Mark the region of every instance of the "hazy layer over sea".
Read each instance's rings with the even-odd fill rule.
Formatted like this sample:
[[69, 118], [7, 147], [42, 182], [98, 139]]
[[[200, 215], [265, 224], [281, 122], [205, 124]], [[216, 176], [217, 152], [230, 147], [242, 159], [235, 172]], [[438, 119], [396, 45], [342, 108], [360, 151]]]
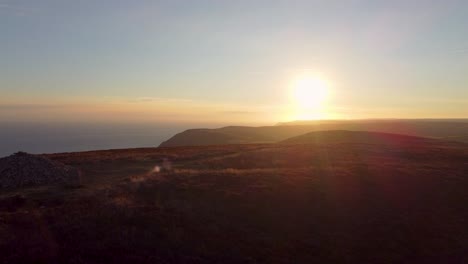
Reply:
[[[32, 153], [47, 153], [70, 152], [105, 149], [127, 148], [150, 147], [156, 147], [163, 141], [169, 138], [173, 135], [184, 130], [199, 125], [189, 124], [173, 124], [161, 123], [157, 124], [153, 123], [146, 124], [138, 123], [107, 124], [97, 123], [46, 123], [24, 122], [0, 122], [0, 157], [6, 156], [18, 151], [24, 151]], [[200, 126], [209, 127], [215, 127], [216, 125], [205, 124]]]

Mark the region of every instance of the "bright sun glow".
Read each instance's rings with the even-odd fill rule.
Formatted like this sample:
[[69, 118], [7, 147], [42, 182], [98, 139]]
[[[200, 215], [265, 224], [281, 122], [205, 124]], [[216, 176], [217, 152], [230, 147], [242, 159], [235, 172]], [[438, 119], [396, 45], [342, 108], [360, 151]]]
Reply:
[[324, 118], [324, 107], [329, 94], [328, 84], [322, 79], [314, 76], [306, 75], [298, 78], [293, 82], [292, 87], [292, 98], [294, 102], [295, 109], [293, 114], [295, 119], [319, 119]]

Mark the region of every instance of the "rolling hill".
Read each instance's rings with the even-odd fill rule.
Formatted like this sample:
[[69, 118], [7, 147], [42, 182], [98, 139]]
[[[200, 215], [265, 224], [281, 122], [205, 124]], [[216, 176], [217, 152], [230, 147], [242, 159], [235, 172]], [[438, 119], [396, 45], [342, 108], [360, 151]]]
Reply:
[[281, 141], [282, 144], [304, 144], [317, 143], [322, 144], [341, 143], [377, 144], [382, 145], [409, 145], [420, 144], [441, 143], [440, 140], [420, 137], [397, 134], [377, 132], [359, 131], [335, 130], [329, 131], [318, 131], [306, 133], [306, 134], [294, 137]]
[[468, 134], [468, 121], [460, 120], [378, 120], [355, 120], [351, 121], [310, 121], [306, 123], [286, 123], [275, 126], [253, 127], [232, 126], [215, 129], [192, 129], [184, 131], [176, 135], [159, 145], [162, 147], [189, 146], [196, 146], [224, 144], [272, 143], [281, 141], [313, 131], [332, 130], [368, 131], [401, 134], [423, 137], [435, 138], [467, 142]]

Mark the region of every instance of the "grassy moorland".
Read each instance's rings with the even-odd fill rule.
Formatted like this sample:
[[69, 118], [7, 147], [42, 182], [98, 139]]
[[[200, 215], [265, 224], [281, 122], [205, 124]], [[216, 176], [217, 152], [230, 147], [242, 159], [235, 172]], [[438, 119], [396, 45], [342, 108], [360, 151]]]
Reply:
[[[468, 151], [467, 145], [432, 141], [413, 144], [390, 145], [343, 143], [285, 144], [262, 144], [113, 150], [47, 155], [52, 159], [75, 166], [82, 171], [82, 185], [73, 187], [47, 186], [0, 192], [0, 262], [67, 263], [464, 263], [468, 262]], [[152, 173], [154, 166], [161, 165], [164, 158], [171, 162], [172, 170]]]

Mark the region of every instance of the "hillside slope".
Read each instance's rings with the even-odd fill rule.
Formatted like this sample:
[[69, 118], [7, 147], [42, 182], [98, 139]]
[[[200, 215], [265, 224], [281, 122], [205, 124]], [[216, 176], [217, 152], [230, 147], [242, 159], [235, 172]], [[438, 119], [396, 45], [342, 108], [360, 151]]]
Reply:
[[245, 127], [233, 126], [214, 129], [190, 129], [176, 135], [159, 145], [161, 147], [188, 146], [201, 146], [206, 145], [229, 144], [264, 143], [273, 143], [314, 131], [330, 130], [369, 131], [410, 135], [415, 136], [455, 140], [468, 142], [468, 122], [454, 121], [426, 120], [356, 120], [354, 121], [316, 121], [302, 125], [286, 125], [255, 127]]
[[[43, 187], [0, 192], [0, 263], [272, 263], [467, 263], [468, 227], [466, 223], [468, 216], [468, 148], [462, 144], [447, 144], [438, 140], [436, 144], [394, 145], [340, 143], [300, 144], [250, 144], [192, 147], [155, 148], [111, 150], [46, 155], [50, 159], [74, 166], [82, 171], [82, 184], [79, 188]], [[172, 162], [172, 170], [158, 172], [153, 169], [168, 161]]]
[[392, 145], [404, 145], [423, 144], [439, 142], [439, 140], [421, 137], [411, 136], [398, 134], [378, 132], [358, 131], [336, 130], [332, 130], [328, 131], [320, 131], [310, 132], [300, 136], [294, 137], [281, 141], [282, 144], [303, 144], [318, 143], [322, 144], [339, 143], [352, 143], [369, 144]]
[[216, 129], [190, 129], [175, 135], [175, 136], [160, 144], [160, 147], [187, 146], [219, 145], [226, 144], [236, 144], [259, 143], [271, 143], [308, 132], [312, 129], [308, 126], [282, 127], [276, 126], [256, 127], [234, 126], [230, 126]]

